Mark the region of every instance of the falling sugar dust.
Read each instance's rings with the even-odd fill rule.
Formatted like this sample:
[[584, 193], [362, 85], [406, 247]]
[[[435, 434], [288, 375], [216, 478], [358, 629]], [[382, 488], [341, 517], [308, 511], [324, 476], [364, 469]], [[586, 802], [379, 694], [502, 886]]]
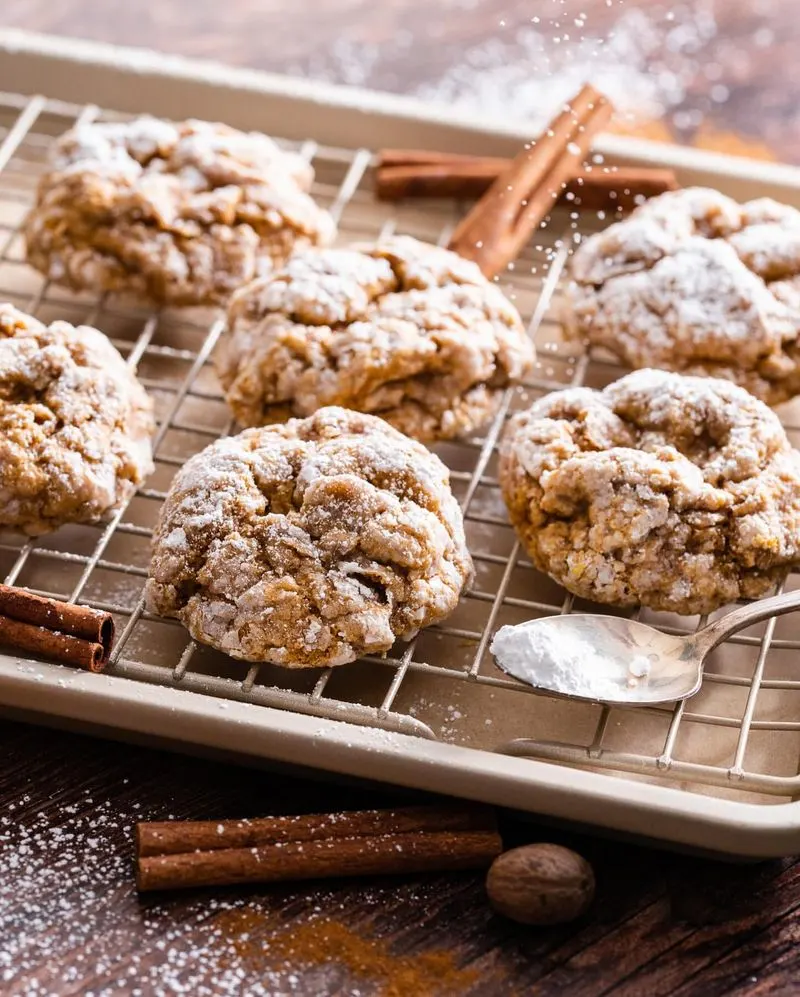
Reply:
[[[383, 90], [403, 90], [405, 80], [418, 81], [412, 91], [414, 96], [504, 120], [525, 120], [534, 132], [544, 126], [556, 108], [588, 81], [608, 96], [617, 109], [617, 128], [646, 126], [644, 135], [666, 138], [669, 130], [659, 120], [670, 114], [676, 130], [695, 130], [702, 122], [702, 105], [723, 103], [728, 97], [716, 51], [718, 31], [713, 0], [642, 7], [628, 0], [543, 0], [526, 6], [502, 0], [487, 6], [475, 0], [445, 0], [432, 11], [425, 10], [425, 32], [415, 28], [422, 20], [422, 3], [405, 0], [403, 23], [394, 23], [390, 13], [378, 13], [343, 32], [328, 52], [292, 69], [317, 78]], [[698, 80], [708, 80], [709, 85], [698, 92]]]
[[[529, 23], [512, 29], [508, 22], [494, 36], [464, 52], [459, 62], [446, 70], [439, 78], [422, 84], [417, 91], [420, 97], [487, 114], [524, 119], [535, 128], [545, 124], [552, 108], [567, 100], [587, 80], [608, 96], [617, 109], [619, 118], [639, 122], [654, 122], [686, 102], [690, 84], [703, 68], [697, 54], [715, 38], [717, 29], [711, 2], [678, 5], [672, 9], [640, 10], [620, 2], [608, 3], [605, 11], [596, 4], [553, 3], [548, 6], [555, 12], [532, 17]], [[596, 7], [587, 15], [582, 6]]]

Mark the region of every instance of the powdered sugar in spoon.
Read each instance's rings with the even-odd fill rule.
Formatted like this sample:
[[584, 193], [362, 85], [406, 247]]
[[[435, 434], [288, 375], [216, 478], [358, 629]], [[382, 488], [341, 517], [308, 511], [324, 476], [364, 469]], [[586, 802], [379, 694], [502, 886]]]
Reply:
[[566, 615], [541, 618], [499, 629], [492, 642], [491, 650], [501, 669], [536, 688], [572, 698], [614, 704], [651, 705], [685, 699], [695, 694], [701, 686], [704, 661], [709, 652], [729, 636], [754, 624], [800, 608], [800, 591], [792, 591], [738, 608], [696, 632], [686, 636], [668, 635], [637, 621], [605, 615]]

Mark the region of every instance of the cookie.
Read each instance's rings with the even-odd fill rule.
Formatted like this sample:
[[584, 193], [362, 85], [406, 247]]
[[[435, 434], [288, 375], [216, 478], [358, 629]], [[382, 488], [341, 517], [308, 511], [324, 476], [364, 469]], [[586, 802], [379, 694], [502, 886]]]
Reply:
[[8, 304], [0, 304], [0, 525], [34, 536], [54, 530], [63, 524], [93, 522], [109, 516], [124, 504], [153, 468], [150, 440], [154, 429], [152, 403], [116, 349], [100, 331], [86, 326], [75, 327], [60, 320], [48, 326]]
[[217, 370], [232, 411], [242, 426], [264, 425], [290, 416], [308, 416], [322, 406], [337, 405], [379, 415], [403, 432], [419, 440], [445, 439], [474, 430], [490, 418], [504, 389], [527, 372], [535, 355], [517, 312], [497, 288], [482, 275], [476, 265], [453, 253], [404, 236], [379, 243], [345, 249], [308, 250], [295, 256], [279, 272], [251, 283], [236, 294], [228, 309], [227, 331], [217, 355]]
[[409, 640], [422, 628], [447, 617], [473, 573], [460, 510], [450, 490], [448, 471], [437, 457], [378, 418], [331, 406], [306, 419], [247, 431], [219, 440], [189, 460], [176, 476], [163, 507], [155, 534], [147, 593], [148, 606], [159, 615], [180, 619], [195, 639], [242, 660], [273, 663], [293, 668], [342, 665], [363, 655], [384, 653], [398, 639]]
[[731, 382], [644, 369], [630, 374], [600, 391], [577, 387], [547, 395], [509, 422], [501, 442], [500, 483], [512, 522], [535, 565], [576, 595], [597, 602], [625, 606], [641, 605], [682, 614], [706, 613], [735, 600], [765, 596], [800, 560], [800, 454], [792, 448], [778, 419], [766, 405]]
[[50, 169], [40, 180], [36, 202], [24, 225], [28, 261], [53, 281], [81, 290], [130, 292], [159, 305], [212, 305], [224, 302], [237, 287], [283, 263], [297, 247], [330, 242], [335, 231], [331, 217], [316, 205], [307, 192], [314, 176], [311, 167], [297, 155], [286, 153], [264, 134], [240, 132], [224, 125], [192, 120], [174, 124], [143, 116], [125, 124], [79, 124], [56, 143]]
[[740, 205], [714, 190], [691, 188], [661, 195], [638, 208], [628, 218], [585, 240], [572, 259], [572, 278], [567, 297], [567, 327], [571, 334], [608, 349], [632, 368], [652, 367], [732, 380], [771, 405], [800, 393], [800, 211], [764, 198]]

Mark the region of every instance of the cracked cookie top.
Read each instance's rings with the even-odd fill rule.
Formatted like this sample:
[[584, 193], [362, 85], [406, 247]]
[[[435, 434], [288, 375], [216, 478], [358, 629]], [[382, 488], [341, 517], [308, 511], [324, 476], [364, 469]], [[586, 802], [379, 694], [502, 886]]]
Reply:
[[203, 305], [223, 303], [237, 287], [283, 263], [297, 246], [330, 242], [335, 229], [331, 217], [308, 196], [314, 170], [297, 155], [283, 151], [270, 139], [258, 133], [244, 133], [223, 125], [194, 120], [173, 124], [145, 116], [125, 123], [79, 124], [55, 144], [50, 170], [40, 180], [36, 203], [25, 224], [28, 260], [51, 280], [82, 290], [132, 292], [158, 304]]
[[450, 490], [448, 471], [437, 457], [378, 418], [330, 406], [305, 419], [245, 432], [219, 440], [189, 460], [176, 476], [162, 510], [155, 536], [147, 592], [148, 605], [159, 614], [180, 619], [194, 638], [236, 658], [294, 667], [335, 666], [390, 649], [396, 638], [410, 639], [419, 629], [445, 618], [454, 608], [472, 573], [460, 510]]
[[100, 331], [59, 321], [47, 326], [8, 304], [0, 304], [0, 525], [34, 535], [51, 531], [66, 523], [95, 521], [115, 511], [152, 470], [150, 439], [154, 428], [152, 403], [118, 352]]
[[633, 373], [599, 391], [577, 387], [545, 396], [509, 422], [501, 444], [500, 481], [511, 518], [534, 564], [575, 594], [597, 602], [628, 606], [639, 604], [682, 614], [706, 613], [741, 597], [755, 598], [766, 594], [800, 559], [800, 454], [792, 448], [778, 419], [767, 406], [730, 382], [644, 369]]
[[228, 329], [217, 355], [217, 369], [233, 413], [243, 425], [263, 425], [292, 415], [305, 416], [326, 405], [339, 405], [380, 415], [403, 432], [420, 440], [444, 439], [474, 429], [490, 418], [503, 389], [528, 371], [535, 353], [517, 312], [500, 291], [481, 274], [477, 266], [454, 253], [404, 236], [346, 249], [308, 250], [293, 257], [279, 272], [249, 284], [235, 295], [228, 309]]
[[591, 343], [605, 347], [633, 368], [654, 367], [701, 375], [723, 377], [739, 384], [771, 405], [800, 393], [800, 211], [765, 198], [740, 205], [718, 192], [698, 187], [662, 194], [638, 208], [628, 218], [591, 237], [578, 248], [572, 260], [572, 281], [568, 293], [567, 329]]

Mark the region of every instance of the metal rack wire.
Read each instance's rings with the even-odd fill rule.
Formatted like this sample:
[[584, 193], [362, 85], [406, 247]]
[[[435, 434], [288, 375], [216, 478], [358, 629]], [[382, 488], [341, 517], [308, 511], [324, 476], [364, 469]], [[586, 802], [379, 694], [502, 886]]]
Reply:
[[[167, 685], [218, 697], [221, 709], [230, 698], [485, 749], [675, 783], [700, 792], [729, 791], [740, 799], [783, 800], [799, 794], [800, 678], [794, 678], [793, 656], [800, 647], [800, 626], [785, 618], [732, 638], [711, 659], [701, 694], [676, 708], [628, 709], [568, 702], [539, 694], [498, 672], [486, 650], [492, 634], [502, 623], [587, 608], [534, 570], [522, 553], [505, 516], [496, 475], [496, 445], [507, 415], [542, 393], [571, 385], [603, 385], [621, 372], [604, 356], [591, 356], [562, 341], [557, 316], [559, 288], [572, 239], [589, 224], [577, 212], [559, 211], [502, 281], [527, 320], [541, 357], [533, 378], [521, 388], [507, 392], [491, 425], [479, 436], [442, 445], [436, 449], [450, 467], [477, 570], [476, 582], [452, 618], [386, 655], [339, 669], [291, 672], [268, 665], [245, 665], [189, 641], [181, 625], [148, 614], [142, 598], [151, 530], [173, 473], [190, 455], [233, 428], [209, 363], [222, 327], [217, 315], [199, 310], [148, 312], [135, 302], [76, 294], [48, 284], [24, 263], [19, 229], [52, 138], [77, 121], [109, 116], [93, 105], [81, 107], [43, 98], [0, 93], [0, 296], [39, 316], [95, 324], [110, 336], [157, 402], [158, 428], [154, 442], [156, 471], [137, 495], [106, 524], [70, 527], [32, 541], [0, 532], [0, 577], [44, 594], [86, 603], [115, 613], [119, 634], [109, 671], [132, 680]], [[444, 244], [458, 216], [460, 206], [442, 202], [392, 207], [374, 202], [369, 185], [370, 150], [326, 147], [309, 141], [299, 147], [318, 172], [313, 194], [339, 221], [341, 241], [370, 238], [396, 230]], [[688, 632], [703, 621], [643, 612], [641, 618], [674, 632]], [[797, 437], [791, 409], [786, 428]]]

